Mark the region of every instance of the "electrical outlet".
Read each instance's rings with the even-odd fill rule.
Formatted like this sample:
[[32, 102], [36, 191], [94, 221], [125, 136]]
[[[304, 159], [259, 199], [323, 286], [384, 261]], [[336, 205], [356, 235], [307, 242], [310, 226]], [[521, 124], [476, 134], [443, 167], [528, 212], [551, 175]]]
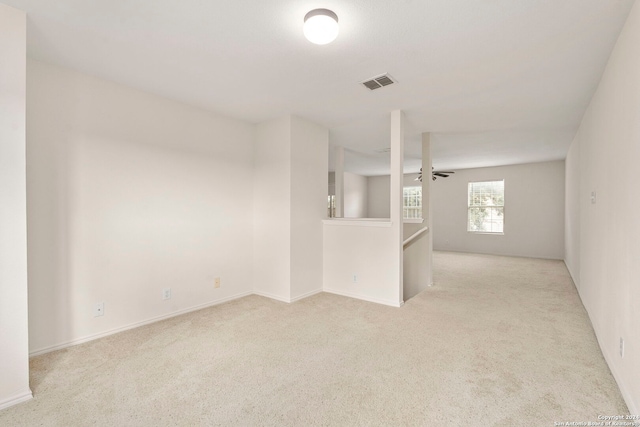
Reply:
[[104, 302], [99, 302], [94, 305], [94, 317], [104, 316]]
[[163, 300], [166, 300], [171, 298], [171, 288], [164, 288], [162, 296]]
[[596, 193], [597, 192], [593, 191], [591, 193], [591, 202], [592, 204], [596, 204]]
[[620, 353], [620, 357], [623, 358], [624, 358], [624, 340], [621, 336], [620, 339], [620, 350], [619, 348]]
[[216, 288], [220, 288], [221, 284], [221, 280], [220, 277], [216, 277], [218, 278], [215, 278], [214, 287]]
[[354, 273], [352, 279], [353, 283], [358, 283], [358, 275]]

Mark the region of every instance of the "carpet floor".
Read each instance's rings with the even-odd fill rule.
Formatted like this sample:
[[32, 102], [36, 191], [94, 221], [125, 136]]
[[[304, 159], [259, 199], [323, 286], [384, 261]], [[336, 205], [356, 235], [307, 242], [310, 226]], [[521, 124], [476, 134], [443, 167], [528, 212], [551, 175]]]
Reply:
[[559, 261], [440, 252], [434, 254], [434, 285], [398, 309], [325, 293], [321, 293], [290, 305], [254, 295], [30, 359], [33, 400], [0, 412], [1, 426], [263, 426], [462, 426], [553, 426], [555, 422], [596, 422], [598, 415], [627, 414], [628, 410], [601, 353], [588, 318], [564, 264]]

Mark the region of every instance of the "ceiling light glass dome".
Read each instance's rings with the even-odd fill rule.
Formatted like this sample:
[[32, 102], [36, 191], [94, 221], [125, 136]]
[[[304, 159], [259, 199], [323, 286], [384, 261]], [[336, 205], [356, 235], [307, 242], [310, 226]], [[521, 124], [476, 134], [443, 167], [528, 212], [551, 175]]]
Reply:
[[327, 9], [316, 9], [306, 13], [304, 20], [304, 34], [307, 39], [313, 43], [320, 45], [328, 44], [329, 43], [336, 39], [339, 31], [337, 14]]

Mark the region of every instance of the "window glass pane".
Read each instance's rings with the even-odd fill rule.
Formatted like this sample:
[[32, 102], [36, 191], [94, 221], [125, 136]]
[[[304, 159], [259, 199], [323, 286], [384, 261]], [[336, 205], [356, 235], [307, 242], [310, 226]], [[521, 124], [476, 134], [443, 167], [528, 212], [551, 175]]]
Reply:
[[474, 182], [468, 183], [468, 231], [472, 232], [487, 233], [503, 233], [504, 227], [504, 180], [498, 181]]
[[335, 195], [329, 195], [328, 198], [328, 217], [333, 218], [336, 216], [335, 211]]
[[409, 219], [418, 218], [422, 218], [422, 186], [416, 187], [403, 187], [403, 217]]

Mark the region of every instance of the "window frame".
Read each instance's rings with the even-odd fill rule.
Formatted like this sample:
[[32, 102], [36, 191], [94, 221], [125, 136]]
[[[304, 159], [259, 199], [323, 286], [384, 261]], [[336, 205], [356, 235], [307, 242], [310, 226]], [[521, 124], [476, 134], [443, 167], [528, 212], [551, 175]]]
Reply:
[[[424, 218], [422, 209], [423, 209], [422, 189], [422, 185], [416, 185], [414, 186], [403, 186], [403, 220], [420, 220]], [[405, 203], [407, 196], [405, 194], [405, 189], [419, 189], [420, 194], [419, 195], [419, 207], [414, 207], [405, 205]], [[413, 210], [419, 210], [419, 216], [409, 217], [405, 216], [406, 209]], [[415, 197], [415, 195], [409, 195], [408, 197]]]
[[336, 216], [336, 211], [335, 194], [330, 194], [328, 195], [327, 216], [329, 218], [335, 218]]
[[[504, 235], [506, 226], [505, 221], [505, 201], [506, 187], [505, 178], [500, 179], [493, 179], [474, 181], [468, 181], [467, 186], [467, 232], [472, 234], [499, 235]], [[501, 208], [502, 216], [502, 231], [485, 231], [483, 230], [479, 231], [470, 229], [471, 221], [470, 213], [472, 208], [481, 208], [484, 207], [490, 207]], [[471, 206], [470, 191], [472, 184], [487, 183], [494, 183], [496, 182], [502, 182], [502, 205], [485, 205]]]

